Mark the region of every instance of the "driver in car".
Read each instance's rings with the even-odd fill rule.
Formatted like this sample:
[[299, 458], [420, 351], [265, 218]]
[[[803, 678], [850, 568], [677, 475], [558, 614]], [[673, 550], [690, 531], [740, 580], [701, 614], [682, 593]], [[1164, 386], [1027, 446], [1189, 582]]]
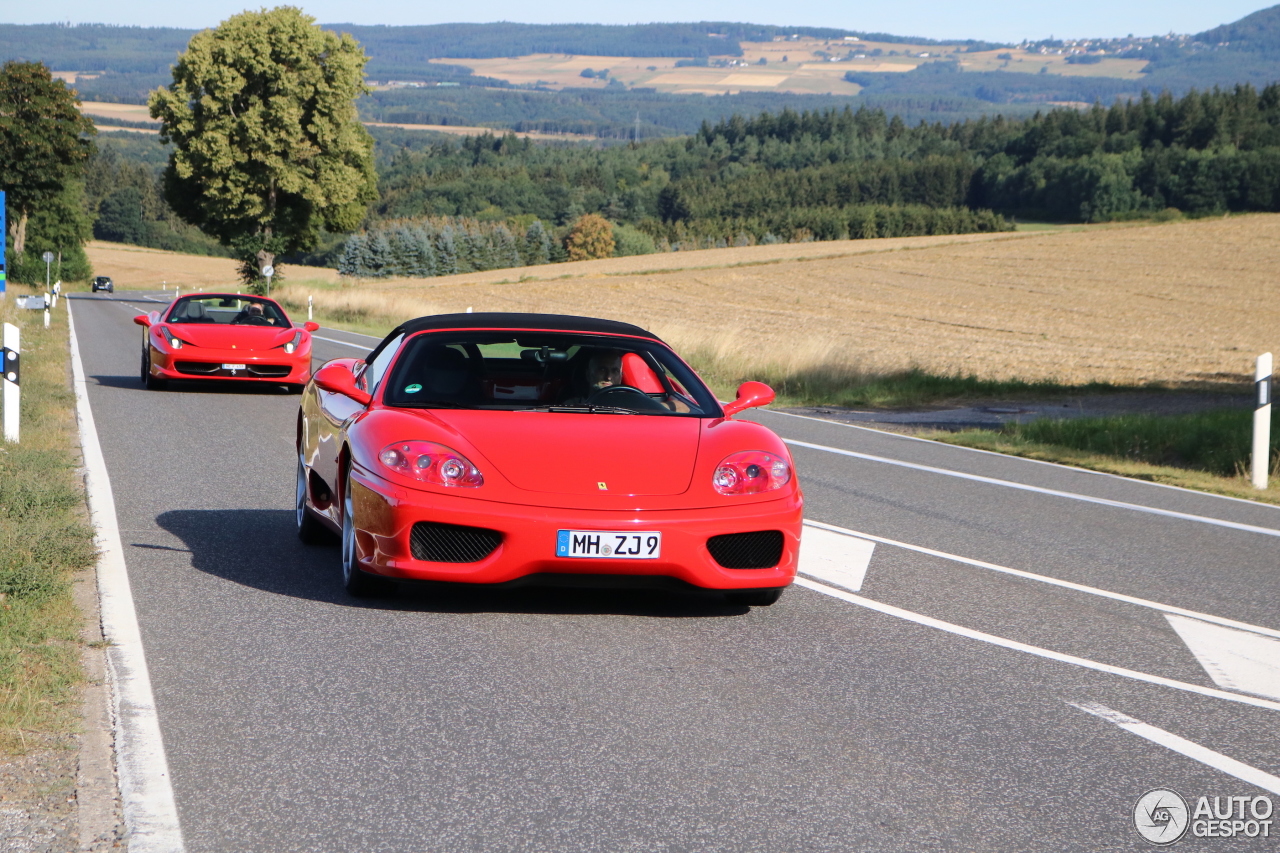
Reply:
[[233, 324], [252, 324], [256, 325], [269, 324], [274, 322], [264, 316], [264, 311], [261, 303], [253, 302], [248, 302], [232, 321]]
[[587, 379], [590, 389], [588, 394], [593, 394], [605, 388], [622, 384], [622, 352], [615, 350], [602, 350], [593, 353], [588, 362], [587, 371]]
[[587, 360], [584, 372], [576, 387], [581, 391], [564, 400], [560, 405], [577, 406], [585, 405], [591, 397], [606, 388], [622, 385], [622, 363], [623, 353], [617, 350], [603, 349], [592, 352]]

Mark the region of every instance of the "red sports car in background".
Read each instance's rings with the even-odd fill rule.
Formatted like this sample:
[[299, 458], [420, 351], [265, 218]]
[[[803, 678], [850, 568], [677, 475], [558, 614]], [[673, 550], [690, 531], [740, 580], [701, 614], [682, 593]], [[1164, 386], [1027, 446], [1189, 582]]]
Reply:
[[197, 293], [175, 299], [167, 309], [134, 317], [134, 322], [146, 328], [142, 348], [140, 378], [148, 389], [162, 389], [169, 379], [217, 379], [282, 384], [300, 392], [311, 377], [311, 333], [320, 327], [312, 321], [295, 327], [277, 302], [268, 298], [239, 294]]
[[754, 422], [733, 420], [732, 414], [773, 401], [773, 392], [761, 383], [745, 382], [734, 402], [722, 406], [690, 367], [656, 336], [631, 324], [557, 315], [478, 313], [423, 317], [399, 326], [364, 359], [333, 359], [318, 370], [303, 394], [298, 422], [297, 527], [304, 541], [319, 541], [327, 529], [340, 535], [343, 583], [356, 596], [390, 590], [392, 581], [441, 581], [511, 586], [523, 584], [645, 586], [723, 591], [732, 602], [771, 605], [796, 574], [803, 501], [787, 448], [773, 432]]

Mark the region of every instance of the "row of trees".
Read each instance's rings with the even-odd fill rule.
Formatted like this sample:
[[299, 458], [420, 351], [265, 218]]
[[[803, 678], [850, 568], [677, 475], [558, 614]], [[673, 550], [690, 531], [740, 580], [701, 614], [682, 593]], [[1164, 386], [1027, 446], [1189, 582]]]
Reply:
[[643, 232], [612, 224], [596, 214], [585, 214], [568, 228], [556, 228], [534, 218], [523, 230], [506, 224], [455, 217], [432, 217], [420, 220], [386, 222], [346, 238], [337, 263], [340, 274], [356, 277], [377, 277], [396, 276], [428, 277], [559, 262], [651, 253], [658, 250], [653, 238]]
[[1280, 209], [1280, 189], [1276, 177], [1280, 155], [1280, 85], [1257, 90], [1247, 85], [1173, 98], [1167, 94], [1083, 110], [1055, 109], [1019, 121], [998, 117], [953, 123], [913, 126], [873, 109], [767, 114], [751, 119], [738, 116], [704, 127], [693, 137], [606, 148], [539, 146], [513, 136], [484, 136], [380, 152], [380, 193], [373, 219], [443, 214], [497, 221], [528, 214], [563, 227], [589, 211], [671, 242], [676, 224], [693, 236], [733, 240], [743, 231], [759, 242], [769, 233], [790, 240], [801, 227], [819, 234], [859, 234], [859, 228], [799, 225], [805, 219], [834, 221], [866, 206], [947, 208], [971, 211], [977, 219], [956, 218], [957, 228], [1005, 227], [999, 217], [1046, 218], [1068, 221], [1097, 221], [1175, 207], [1191, 214]]

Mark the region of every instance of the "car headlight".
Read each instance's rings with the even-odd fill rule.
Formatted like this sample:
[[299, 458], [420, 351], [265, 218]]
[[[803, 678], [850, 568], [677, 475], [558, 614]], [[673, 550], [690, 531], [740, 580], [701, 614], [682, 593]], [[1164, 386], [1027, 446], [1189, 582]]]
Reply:
[[173, 349], [181, 349], [184, 343], [183, 341], [175, 336], [167, 326], [161, 326], [160, 329], [162, 335], [169, 346]]
[[303, 334], [301, 330], [295, 332], [294, 337], [283, 345], [284, 352], [291, 355], [300, 345], [302, 340]]
[[394, 443], [384, 448], [378, 455], [379, 463], [394, 473], [414, 479], [424, 483], [449, 487], [478, 487], [483, 485], [484, 479], [481, 473], [466, 457], [443, 445], [434, 442], [410, 440]]
[[755, 494], [779, 489], [791, 480], [791, 467], [787, 460], [779, 455], [758, 451], [742, 451], [726, 457], [715, 469], [712, 480], [713, 488], [722, 495], [732, 495]]

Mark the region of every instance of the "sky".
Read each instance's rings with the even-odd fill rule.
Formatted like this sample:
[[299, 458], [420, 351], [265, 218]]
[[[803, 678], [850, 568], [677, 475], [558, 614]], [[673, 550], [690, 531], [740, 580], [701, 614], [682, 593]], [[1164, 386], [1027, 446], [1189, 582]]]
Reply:
[[[508, 20], [531, 23], [645, 23], [655, 21], [729, 21], [798, 26], [823, 26], [943, 39], [976, 39], [1005, 42], [1044, 38], [1105, 37], [1199, 32], [1237, 19], [1261, 8], [1257, 0], [1127, 0], [1075, 0], [1071, 2], [1028, 2], [1024, 0], [895, 0], [891, 3], [820, 0], [703, 0], [695, 4], [682, 0], [616, 0], [610, 4], [592, 0], [558, 0], [554, 3], [533, 3], [510, 0], [470, 0], [463, 8], [441, 3], [424, 4], [419, 0], [380, 0], [372, 3], [347, 0], [294, 1], [322, 23], [388, 24], [395, 25]], [[205, 0], [199, 3], [174, 3], [170, 0], [133, 0], [123, 3], [103, 3], [99, 0], [44, 0], [38, 4], [6, 0], [0, 6], [0, 23], [44, 23], [61, 22], [204, 28], [245, 9], [278, 4], [237, 0]]]

